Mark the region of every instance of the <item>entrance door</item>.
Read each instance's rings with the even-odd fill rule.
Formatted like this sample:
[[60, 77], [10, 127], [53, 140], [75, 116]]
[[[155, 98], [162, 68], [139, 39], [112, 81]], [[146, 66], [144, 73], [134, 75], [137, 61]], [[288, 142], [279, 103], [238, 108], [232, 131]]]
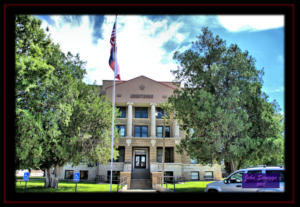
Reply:
[[146, 155], [135, 155], [135, 168], [146, 168]]

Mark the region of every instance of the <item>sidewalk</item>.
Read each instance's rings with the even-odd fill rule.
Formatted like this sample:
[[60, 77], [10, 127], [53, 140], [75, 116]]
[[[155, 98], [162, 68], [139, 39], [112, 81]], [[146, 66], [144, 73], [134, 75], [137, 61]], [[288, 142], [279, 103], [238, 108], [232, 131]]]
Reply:
[[157, 193], [157, 191], [152, 189], [127, 189], [129, 190], [124, 190], [119, 192], [134, 192], [137, 193], [135, 192], [141, 193], [139, 192], [144, 193]]

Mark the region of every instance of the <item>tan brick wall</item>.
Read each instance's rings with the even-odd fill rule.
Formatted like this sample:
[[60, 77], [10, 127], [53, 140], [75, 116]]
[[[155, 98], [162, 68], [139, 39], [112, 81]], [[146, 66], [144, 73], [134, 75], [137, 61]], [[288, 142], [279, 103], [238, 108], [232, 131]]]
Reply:
[[127, 189], [130, 189], [130, 185], [131, 181], [130, 183], [131, 179], [131, 172], [120, 172], [120, 180], [123, 181], [121, 180], [126, 179], [127, 183]]
[[162, 172], [152, 172], [152, 187], [153, 189], [157, 189], [158, 186], [156, 185], [159, 185], [161, 182], [159, 180], [162, 175]]
[[[117, 125], [125, 125], [125, 133], [127, 137], [127, 126], [128, 111], [127, 102], [133, 102], [132, 113], [132, 136], [134, 136], [134, 126], [139, 125], [148, 126], [148, 137], [144, 138], [126, 138], [126, 137], [120, 138], [118, 145], [121, 146], [125, 146], [125, 161], [126, 171], [130, 168], [132, 161], [133, 147], [146, 147], [149, 149], [148, 154], [148, 164], [152, 172], [159, 170], [161, 164], [156, 162], [157, 147], [163, 147], [163, 139], [150, 137], [151, 133], [151, 110], [150, 103], [154, 103], [158, 104], [166, 101], [168, 96], [170, 96], [175, 88], [170, 82], [161, 82], [155, 81], [143, 76], [141, 76], [125, 82], [121, 83], [117, 80], [116, 89], [116, 106], [126, 106], [126, 118], [119, 118], [115, 121]], [[172, 120], [170, 123], [166, 123], [166, 126], [170, 126], [170, 134], [171, 138], [165, 138], [165, 147], [174, 147], [174, 163], [170, 163], [166, 164], [166, 171], [174, 171], [174, 176], [183, 176], [189, 179], [191, 171], [200, 171], [200, 177], [202, 177], [205, 171], [214, 171], [214, 176], [219, 179], [221, 175], [221, 166], [215, 165], [210, 168], [203, 166], [190, 164], [190, 158], [186, 153], [180, 154], [176, 152], [176, 142], [178, 145], [180, 139], [174, 139], [174, 123]], [[113, 81], [109, 80], [103, 80], [103, 86], [98, 89], [106, 92], [104, 93], [112, 100], [112, 87]], [[135, 107], [148, 107], [148, 118], [135, 118]], [[101, 167], [90, 170], [92, 177], [96, 176], [96, 174], [102, 174], [107, 170], [104, 165], [101, 169]], [[153, 98], [130, 98], [131, 94], [142, 94], [153, 95]], [[163, 119], [156, 119], [156, 126], [163, 126], [164, 123]], [[184, 131], [178, 131], [181, 138], [185, 136]], [[144, 89], [139, 88], [144, 84]], [[117, 168], [121, 171], [123, 169]]]
[[150, 163], [155, 162], [156, 162], [157, 150], [156, 152], [157, 148], [154, 146], [153, 148], [151, 144], [150, 151]]
[[[121, 97], [116, 96], [116, 103], [128, 103], [126, 102], [140, 103], [142, 104], [147, 102], [160, 103], [164, 102], [168, 99], [163, 97], [165, 96], [168, 97], [172, 94], [175, 87], [170, 87], [156, 81], [155, 81], [143, 76], [141, 76], [128, 81], [124, 82], [121, 84], [116, 84], [116, 94], [121, 94]], [[106, 94], [111, 100], [112, 96], [112, 91], [113, 87], [106, 87], [112, 84], [112, 82], [104, 81], [103, 82], [103, 88], [106, 92]], [[153, 95], [153, 98], [130, 98], [131, 93], [132, 94], [149, 94]], [[142, 91], [140, 88], [141, 85], [144, 85], [145, 87]]]
[[132, 161], [132, 146], [128, 146], [126, 143], [125, 148], [125, 159], [124, 159], [126, 163], [131, 163]]

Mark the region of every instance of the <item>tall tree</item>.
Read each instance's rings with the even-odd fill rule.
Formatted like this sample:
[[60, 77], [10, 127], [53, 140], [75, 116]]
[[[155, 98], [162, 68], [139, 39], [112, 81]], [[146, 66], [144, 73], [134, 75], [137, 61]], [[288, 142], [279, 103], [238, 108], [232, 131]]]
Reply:
[[163, 124], [163, 142], [162, 159], [162, 185], [161, 183], [162, 187], [164, 183], [165, 165], [165, 146], [166, 128], [166, 124], [169, 125], [174, 118], [175, 114], [174, 111], [174, 107], [171, 103], [167, 101], [168, 102], [162, 103], [161, 103], [157, 106], [163, 110], [162, 112]]
[[45, 187], [57, 187], [58, 181], [58, 167], [70, 162], [76, 165], [84, 160], [87, 162], [108, 162], [110, 154], [110, 132], [112, 109], [111, 104], [108, 99], [103, 96], [99, 97], [98, 91], [88, 86], [82, 81], [85, 73], [84, 62], [80, 60], [79, 55], [74, 56], [70, 53], [65, 54], [60, 50], [59, 45], [53, 43], [41, 28], [41, 21], [31, 16], [25, 15], [16, 15], [16, 143], [16, 168], [40, 168], [46, 172]]
[[[255, 59], [249, 55], [248, 51], [243, 52], [235, 43], [227, 47], [226, 42], [218, 36], [214, 36], [212, 32], [204, 27], [196, 42], [193, 42], [191, 48], [181, 53], [175, 51], [174, 58], [178, 63], [178, 68], [174, 72], [178, 80], [184, 83], [184, 87], [180, 90], [175, 90], [173, 95], [169, 98], [178, 113], [178, 117], [185, 124], [183, 127], [187, 134], [180, 144], [181, 152], [184, 148], [189, 155], [196, 158], [199, 162], [204, 164], [224, 161], [228, 173], [248, 164], [257, 163], [257, 161], [265, 163], [269, 160], [273, 158], [274, 163], [278, 163], [283, 154], [283, 139], [281, 127], [276, 117], [278, 114], [274, 103], [269, 103], [267, 95], [261, 91], [263, 71], [255, 68]], [[193, 128], [193, 134], [189, 128]], [[279, 158], [276, 154], [280, 154]]]

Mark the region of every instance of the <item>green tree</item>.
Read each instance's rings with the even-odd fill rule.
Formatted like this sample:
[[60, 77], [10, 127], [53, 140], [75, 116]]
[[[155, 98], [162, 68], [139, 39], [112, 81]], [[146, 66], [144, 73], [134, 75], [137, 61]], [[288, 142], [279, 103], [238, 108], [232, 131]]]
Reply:
[[164, 181], [165, 167], [165, 146], [166, 128], [166, 124], [170, 124], [172, 120], [174, 120], [175, 113], [174, 112], [174, 107], [171, 103], [167, 101], [168, 102], [158, 104], [158, 107], [162, 109], [163, 111], [163, 116], [162, 114], [163, 122], [163, 143], [162, 160], [162, 181], [161, 185], [163, 186]]
[[214, 36], [207, 28], [203, 28], [202, 33], [198, 36], [198, 40], [192, 44], [192, 48], [180, 53], [175, 51], [174, 58], [178, 63], [178, 69], [173, 71], [176, 76], [176, 79], [184, 83], [184, 87], [179, 90], [175, 90], [170, 99], [178, 113], [178, 117], [184, 124], [181, 128], [186, 131], [186, 136], [181, 142], [179, 149], [186, 150], [189, 155], [196, 158], [199, 162], [204, 164], [224, 161], [227, 173], [229, 173], [248, 164], [258, 163], [263, 164], [268, 164], [272, 159], [274, 164], [282, 162], [283, 148], [283, 139], [281, 126], [277, 117], [276, 104], [267, 102], [268, 96], [261, 91], [263, 71], [256, 69], [254, 58], [248, 54], [248, 51], [243, 52], [235, 43], [227, 47], [226, 42], [218, 36]]
[[83, 161], [88, 162], [107, 162], [110, 157], [110, 135], [112, 108], [111, 104], [105, 96], [99, 97], [98, 91], [88, 86], [82, 81], [85, 73], [85, 63], [79, 59], [79, 55], [73, 56], [69, 51], [66, 55], [60, 50], [59, 45], [53, 43], [41, 28], [41, 21], [29, 15], [16, 15], [16, 22], [16, 135], [16, 168], [40, 168], [46, 172], [45, 187], [57, 187], [58, 181], [58, 168], [68, 162], [70, 162], [76, 165]]

